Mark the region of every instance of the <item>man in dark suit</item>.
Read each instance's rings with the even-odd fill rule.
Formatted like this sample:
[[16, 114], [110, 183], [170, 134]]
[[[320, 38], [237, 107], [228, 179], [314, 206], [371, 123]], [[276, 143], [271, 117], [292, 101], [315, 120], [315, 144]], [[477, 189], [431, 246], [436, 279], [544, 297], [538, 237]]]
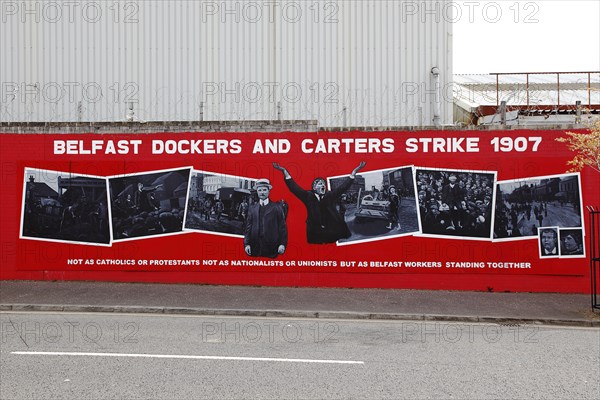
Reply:
[[399, 196], [397, 193], [395, 186], [391, 185], [389, 189], [389, 194], [388, 199], [390, 203], [389, 206], [389, 225], [385, 228], [390, 229], [395, 229], [400, 230], [401, 226], [399, 220], [398, 212], [400, 207], [400, 203], [401, 201]]
[[351, 233], [346, 224], [344, 219], [337, 210], [336, 206], [342, 194], [351, 186], [354, 181], [356, 173], [362, 169], [366, 163], [362, 161], [352, 172], [348, 178], [338, 187], [331, 191], [326, 191], [326, 181], [322, 178], [316, 178], [312, 184], [312, 190], [304, 190], [294, 181], [288, 171], [277, 163], [273, 163], [274, 168], [283, 172], [285, 182], [291, 192], [305, 205], [307, 212], [307, 241], [311, 244], [318, 244], [333, 243], [341, 239], [350, 237]]
[[464, 193], [461, 187], [457, 183], [457, 178], [454, 174], [449, 177], [449, 183], [442, 187], [442, 202], [448, 205], [449, 209], [449, 213], [451, 224], [452, 225], [447, 228], [456, 229], [463, 226], [460, 220], [460, 215], [459, 208], [462, 200], [464, 200]]
[[249, 205], [248, 212], [244, 227], [244, 249], [247, 255], [255, 257], [263, 257], [276, 258], [279, 254], [283, 254], [287, 246], [288, 236], [285, 213], [282, 206], [278, 203], [270, 201], [269, 194], [272, 187], [268, 179], [259, 179], [255, 186], [259, 200], [256, 204]]
[[162, 183], [156, 186], [150, 187], [145, 187], [143, 183], [139, 181], [138, 185], [138, 189], [135, 193], [134, 203], [138, 213], [143, 212], [149, 212], [157, 210], [158, 208], [154, 203], [150, 196], [152, 193], [163, 186]]

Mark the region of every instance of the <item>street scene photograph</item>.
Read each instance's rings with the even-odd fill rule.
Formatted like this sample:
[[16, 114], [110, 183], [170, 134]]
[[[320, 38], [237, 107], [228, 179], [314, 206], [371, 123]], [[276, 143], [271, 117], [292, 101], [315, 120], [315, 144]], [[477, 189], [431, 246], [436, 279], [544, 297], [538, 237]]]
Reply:
[[117, 241], [145, 237], [150, 237], [173, 234], [182, 232], [186, 206], [188, 187], [191, 169], [189, 168], [159, 171], [128, 175], [124, 177], [110, 177], [108, 181], [110, 190], [113, 240]]
[[554, 176], [536, 177], [507, 181], [501, 181], [497, 183], [494, 231], [494, 239], [509, 240], [527, 239], [538, 236], [538, 229], [543, 227], [556, 226], [560, 228], [583, 228], [580, 179], [579, 174], [564, 174]]
[[110, 245], [108, 202], [106, 178], [80, 175], [74, 173], [26, 168], [25, 173], [25, 181], [23, 187], [23, 200], [21, 237], [40, 240], [74, 242], [85, 244]]
[[[339, 245], [386, 239], [418, 233], [419, 229], [414, 185], [412, 177], [412, 167], [409, 166], [357, 174], [352, 185], [341, 195], [336, 206], [339, 213], [344, 219], [351, 233], [349, 238], [338, 240]], [[328, 178], [330, 189], [334, 190], [345, 182], [346, 176]]]
[[493, 193], [496, 180], [496, 172], [476, 172], [456, 170], [447, 170], [416, 168], [415, 173], [416, 188], [418, 195], [420, 223], [423, 235], [444, 236], [468, 239], [491, 239], [492, 213], [494, 195]]
[[244, 226], [250, 205], [255, 204], [258, 200], [255, 187], [256, 179], [247, 178], [200, 171], [192, 171], [188, 201], [188, 208], [184, 228], [188, 230], [201, 231], [207, 233], [228, 235], [244, 237]]

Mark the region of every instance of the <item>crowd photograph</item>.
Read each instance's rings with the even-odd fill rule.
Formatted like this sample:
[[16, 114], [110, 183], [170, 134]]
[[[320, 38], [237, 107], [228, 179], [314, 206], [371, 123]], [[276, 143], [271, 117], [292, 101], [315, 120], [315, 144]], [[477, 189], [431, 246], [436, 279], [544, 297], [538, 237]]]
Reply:
[[415, 168], [415, 183], [417, 192], [420, 220], [423, 235], [429, 235], [455, 237], [470, 239], [491, 239], [493, 202], [496, 177], [496, 172], [427, 169]]

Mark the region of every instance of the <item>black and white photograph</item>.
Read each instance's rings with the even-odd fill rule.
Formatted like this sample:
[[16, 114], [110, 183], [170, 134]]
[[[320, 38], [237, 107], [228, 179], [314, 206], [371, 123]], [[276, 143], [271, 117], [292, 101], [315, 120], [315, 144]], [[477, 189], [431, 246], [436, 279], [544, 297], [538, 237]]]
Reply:
[[284, 207], [282, 202], [277, 202], [270, 200], [270, 192], [273, 186], [268, 178], [261, 178], [256, 181], [255, 187], [259, 202], [249, 205], [247, 212], [247, 216], [244, 225], [244, 250], [247, 255], [253, 257], [262, 257], [275, 258], [279, 255], [284, 254], [288, 244], [288, 232], [286, 220], [287, 216], [287, 208]]
[[515, 240], [537, 238], [538, 230], [543, 227], [554, 226], [561, 228], [583, 228], [580, 176], [578, 173], [560, 175], [528, 178], [498, 182], [497, 187], [494, 230], [494, 240]]
[[20, 237], [37, 240], [110, 246], [109, 216], [106, 178], [73, 173], [29, 168], [25, 168], [25, 180], [23, 188], [23, 202]]
[[560, 257], [570, 258], [571, 257], [576, 258], [580, 258], [585, 257], [585, 237], [582, 229], [559, 229]]
[[559, 233], [559, 228], [555, 226], [551, 227], [547, 227], [541, 228], [538, 231], [539, 254], [540, 258], [554, 258], [559, 257], [559, 239], [558, 231]]
[[[395, 168], [368, 172], [357, 174], [352, 184], [340, 197], [336, 206], [338, 212], [344, 219], [351, 233], [350, 237], [338, 240], [338, 245], [343, 245], [387, 239], [419, 233], [419, 228], [412, 166], [404, 166]], [[328, 177], [329, 188], [333, 191], [345, 182], [348, 176]]]
[[191, 172], [191, 168], [182, 168], [178, 169], [157, 171], [121, 176], [109, 177], [110, 198], [111, 198], [112, 227], [113, 241], [119, 241], [182, 233], [186, 207], [187, 196]]
[[188, 209], [185, 222], [185, 229], [228, 236], [244, 237], [244, 226], [250, 206], [258, 202], [257, 192], [255, 187], [256, 179], [247, 178], [210, 172], [198, 171], [192, 171], [188, 203]]
[[474, 171], [415, 168], [415, 185], [417, 190], [420, 224], [423, 236], [458, 238], [472, 240], [492, 240], [492, 220], [494, 204], [494, 189], [496, 181], [496, 171]]

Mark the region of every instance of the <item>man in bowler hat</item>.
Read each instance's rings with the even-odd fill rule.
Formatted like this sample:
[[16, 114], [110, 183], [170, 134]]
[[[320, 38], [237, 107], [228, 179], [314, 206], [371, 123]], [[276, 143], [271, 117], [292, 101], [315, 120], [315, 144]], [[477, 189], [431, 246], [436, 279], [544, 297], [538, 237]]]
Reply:
[[259, 200], [257, 203], [249, 205], [248, 212], [244, 228], [244, 249], [247, 255], [255, 257], [263, 257], [276, 258], [279, 254], [283, 254], [287, 246], [288, 236], [285, 211], [280, 203], [274, 202], [269, 199], [270, 191], [272, 187], [268, 179], [259, 179], [255, 186]]

